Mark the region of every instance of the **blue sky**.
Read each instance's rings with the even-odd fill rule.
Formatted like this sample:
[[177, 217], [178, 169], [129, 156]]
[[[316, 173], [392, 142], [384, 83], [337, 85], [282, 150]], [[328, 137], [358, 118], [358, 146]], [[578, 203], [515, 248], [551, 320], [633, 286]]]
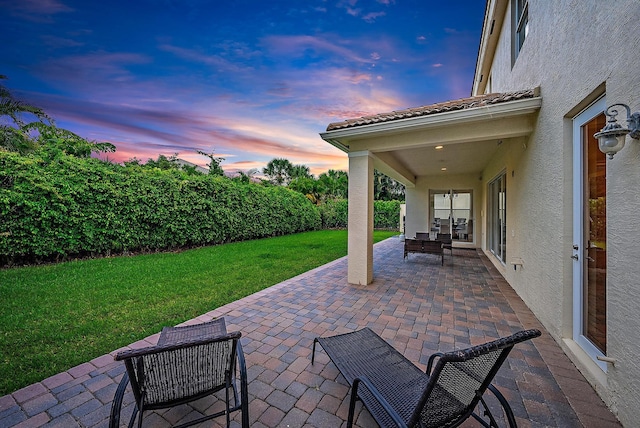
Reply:
[[135, 157], [141, 160], [179, 153], [179, 157], [204, 165], [209, 160], [195, 153], [200, 150], [225, 158], [222, 167], [229, 172], [264, 167], [268, 161], [279, 156], [307, 166], [317, 175], [329, 169], [347, 169], [347, 156], [318, 137], [330, 122], [470, 96], [485, 4], [484, 0], [439, 1], [421, 0], [240, 0], [236, 1], [206, 0], [0, 0], [0, 73], [9, 77], [4, 83], [15, 95], [45, 109], [59, 125], [91, 140], [112, 142], [118, 149], [108, 157], [119, 162]]

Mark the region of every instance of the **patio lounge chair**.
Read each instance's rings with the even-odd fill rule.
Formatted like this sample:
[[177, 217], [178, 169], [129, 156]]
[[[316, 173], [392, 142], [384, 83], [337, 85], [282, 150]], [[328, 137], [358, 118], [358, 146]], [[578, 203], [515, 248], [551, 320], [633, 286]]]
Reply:
[[[361, 401], [381, 427], [456, 427], [471, 416], [486, 427], [498, 427], [496, 420], [483, 396], [487, 388], [496, 396], [511, 427], [516, 427], [516, 422], [509, 404], [501, 393], [490, 383], [515, 344], [540, 336], [540, 330], [522, 331], [510, 336], [462, 350], [435, 354], [429, 358], [426, 373], [422, 371], [371, 330], [364, 329], [331, 337], [313, 339], [312, 365], [314, 361], [316, 341], [320, 344], [351, 387], [351, 391], [347, 427], [352, 427], [356, 400]], [[486, 420], [475, 412], [477, 406], [482, 408]]]
[[[112, 406], [109, 427], [114, 428], [119, 426], [121, 405], [127, 384], [130, 380], [135, 402], [135, 407], [128, 426], [132, 427], [138, 413], [138, 427], [142, 427], [143, 413], [147, 410], [167, 408], [199, 399], [225, 389], [225, 409], [214, 414], [208, 415], [181, 425], [180, 427], [190, 426], [219, 416], [226, 415], [227, 428], [230, 424], [230, 413], [240, 409], [243, 428], [249, 428], [247, 378], [245, 362], [240, 341], [241, 332], [227, 333], [223, 318], [207, 323], [182, 327], [164, 327], [157, 345], [140, 349], [127, 350], [117, 354], [114, 359], [124, 361], [127, 370], [116, 392]], [[240, 372], [240, 400], [237, 391], [236, 370]], [[233, 396], [233, 407], [231, 403], [230, 392]]]

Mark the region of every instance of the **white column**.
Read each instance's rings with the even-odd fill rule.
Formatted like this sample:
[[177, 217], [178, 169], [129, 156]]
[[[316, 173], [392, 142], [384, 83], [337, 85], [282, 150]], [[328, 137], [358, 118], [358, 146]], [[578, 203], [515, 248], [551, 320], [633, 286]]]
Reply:
[[349, 182], [348, 231], [348, 283], [366, 285], [372, 282], [373, 278], [373, 197], [373, 178], [374, 172], [373, 159], [371, 153], [367, 151], [355, 152], [349, 154]]

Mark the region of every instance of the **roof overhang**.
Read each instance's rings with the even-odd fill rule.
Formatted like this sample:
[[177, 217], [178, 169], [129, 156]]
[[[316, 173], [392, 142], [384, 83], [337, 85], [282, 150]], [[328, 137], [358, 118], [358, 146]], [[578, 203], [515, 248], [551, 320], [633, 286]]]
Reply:
[[457, 110], [401, 119], [397, 119], [368, 124], [335, 129], [320, 134], [323, 139], [346, 153], [368, 151], [374, 158], [376, 168], [408, 186], [414, 185], [418, 176], [434, 174], [438, 169], [436, 162], [440, 162], [433, 151], [435, 146], [441, 145], [448, 149], [439, 153], [447, 152], [456, 156], [450, 160], [457, 167], [448, 171], [452, 173], [474, 173], [482, 170], [495, 149], [497, 143], [507, 139], [531, 135], [533, 131], [537, 114], [543, 102], [536, 89], [536, 96]]
[[396, 134], [422, 132], [449, 126], [453, 124], [457, 126], [469, 126], [477, 122], [498, 120], [516, 116], [527, 116], [537, 112], [541, 106], [542, 98], [538, 97], [512, 101], [491, 105], [455, 111], [439, 113], [421, 117], [402, 119], [324, 132], [320, 134], [321, 138], [343, 151], [349, 153], [351, 144], [355, 141]]

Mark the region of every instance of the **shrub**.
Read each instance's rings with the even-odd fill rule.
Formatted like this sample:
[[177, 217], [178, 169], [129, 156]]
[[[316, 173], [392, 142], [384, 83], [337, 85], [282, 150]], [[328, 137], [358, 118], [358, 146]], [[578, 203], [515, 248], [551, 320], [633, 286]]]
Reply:
[[50, 260], [89, 255], [107, 255], [112, 252], [152, 251], [213, 244], [286, 234], [319, 228], [321, 224], [319, 211], [302, 195], [284, 188], [242, 183], [208, 175], [191, 175], [175, 169], [165, 170], [113, 164], [90, 158], [79, 158], [59, 153], [41, 153], [24, 156], [14, 153], [0, 152], [0, 258], [1, 264]]
[[[337, 199], [335, 200], [328, 200], [319, 206], [321, 215], [323, 228], [346, 228], [348, 224], [348, 201], [345, 199]], [[399, 230], [400, 201], [374, 201], [374, 229], [386, 229]]]

